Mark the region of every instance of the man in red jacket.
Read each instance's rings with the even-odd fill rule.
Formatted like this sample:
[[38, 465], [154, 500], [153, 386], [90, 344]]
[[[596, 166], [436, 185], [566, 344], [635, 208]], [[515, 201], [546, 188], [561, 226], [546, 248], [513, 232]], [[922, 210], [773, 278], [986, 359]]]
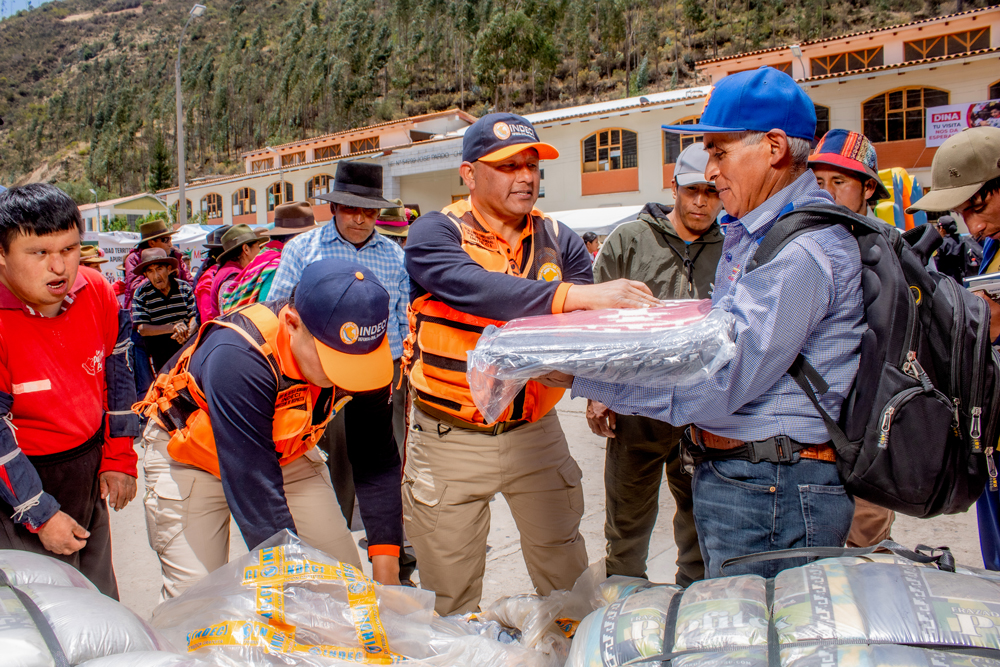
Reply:
[[31, 184], [0, 193], [0, 414], [7, 415], [0, 426], [0, 549], [17, 549], [50, 555], [77, 567], [105, 594], [117, 599], [118, 591], [112, 564], [108, 506], [120, 511], [136, 494], [137, 460], [131, 441], [139, 432], [137, 419], [129, 410], [135, 399], [134, 381], [127, 359], [130, 326], [109, 284], [98, 271], [79, 266], [82, 219], [76, 204], [66, 194], [49, 184]]

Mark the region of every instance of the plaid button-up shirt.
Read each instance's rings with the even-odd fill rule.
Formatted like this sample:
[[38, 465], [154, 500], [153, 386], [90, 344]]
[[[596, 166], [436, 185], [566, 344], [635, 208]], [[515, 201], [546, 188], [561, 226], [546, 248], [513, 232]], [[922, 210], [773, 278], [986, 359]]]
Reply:
[[341, 259], [356, 262], [372, 270], [389, 293], [390, 301], [389, 321], [387, 334], [393, 359], [399, 359], [403, 352], [403, 341], [408, 334], [407, 308], [409, 301], [409, 279], [403, 264], [404, 256], [402, 248], [396, 243], [375, 232], [360, 250], [341, 237], [333, 220], [325, 226], [296, 236], [284, 246], [279, 267], [274, 277], [268, 297], [268, 301], [288, 298], [306, 266], [317, 261], [328, 259]]

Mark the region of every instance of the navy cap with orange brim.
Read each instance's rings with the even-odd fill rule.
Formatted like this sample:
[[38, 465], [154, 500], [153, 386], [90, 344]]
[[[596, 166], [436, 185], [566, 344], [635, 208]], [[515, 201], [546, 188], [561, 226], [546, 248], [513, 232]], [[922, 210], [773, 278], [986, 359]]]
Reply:
[[348, 391], [369, 391], [392, 385], [393, 364], [387, 336], [389, 321], [389, 295], [370, 269], [354, 262], [336, 259], [316, 261], [304, 269], [294, 294], [294, 305], [306, 328], [314, 337], [317, 352], [325, 374], [335, 385]]
[[508, 113], [493, 113], [482, 117], [471, 126], [467, 128], [463, 137], [463, 148], [462, 161], [471, 163], [477, 161], [494, 162], [499, 161], [528, 149], [536, 149], [539, 159], [556, 159], [560, 154], [554, 146], [540, 141], [537, 133], [530, 121], [519, 115]]

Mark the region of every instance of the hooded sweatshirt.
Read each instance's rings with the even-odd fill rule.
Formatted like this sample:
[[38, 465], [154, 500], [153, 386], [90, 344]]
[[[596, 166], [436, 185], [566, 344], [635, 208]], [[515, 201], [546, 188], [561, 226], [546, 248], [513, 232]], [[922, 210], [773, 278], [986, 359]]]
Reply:
[[708, 299], [722, 252], [724, 236], [716, 221], [700, 238], [688, 244], [677, 233], [667, 217], [672, 208], [649, 202], [641, 211], [637, 220], [621, 224], [607, 237], [593, 267], [595, 284], [625, 278], [645, 283], [656, 297], [664, 300], [679, 299]]

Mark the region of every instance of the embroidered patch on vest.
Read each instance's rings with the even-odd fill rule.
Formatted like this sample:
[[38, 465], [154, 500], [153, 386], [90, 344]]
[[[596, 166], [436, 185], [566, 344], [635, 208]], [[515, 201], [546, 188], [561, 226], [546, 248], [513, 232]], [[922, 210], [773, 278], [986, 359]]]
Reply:
[[546, 262], [540, 267], [537, 274], [537, 278], [546, 282], [561, 281], [562, 279], [562, 273], [560, 267], [554, 263]]
[[303, 385], [292, 388], [280, 393], [276, 399], [275, 408], [277, 410], [290, 407], [296, 404], [305, 402], [309, 392], [308, 386]]
[[494, 235], [476, 230], [468, 225], [462, 224], [461, 226], [463, 242], [478, 246], [491, 251], [496, 251], [500, 248]]

